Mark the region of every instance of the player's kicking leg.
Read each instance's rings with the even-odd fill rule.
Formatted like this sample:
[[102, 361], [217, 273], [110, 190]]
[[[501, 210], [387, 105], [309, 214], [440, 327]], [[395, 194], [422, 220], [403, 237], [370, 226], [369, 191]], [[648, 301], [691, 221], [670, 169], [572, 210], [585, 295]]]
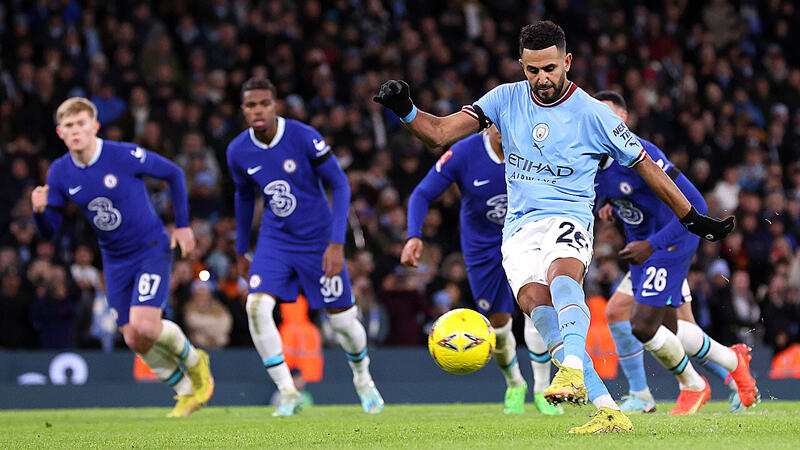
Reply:
[[534, 394], [534, 402], [536, 407], [542, 414], [549, 415], [558, 415], [563, 414], [563, 410], [560, 405], [551, 405], [544, 397], [544, 392], [550, 384], [551, 362], [551, 356], [547, 344], [537, 330], [529, 316], [525, 313], [525, 323], [524, 332], [526, 345], [528, 349], [531, 362], [534, 380], [533, 390]]
[[[598, 409], [590, 421], [584, 425], [570, 429], [568, 433], [581, 434], [607, 432], [623, 432], [632, 430], [632, 424], [628, 418], [620, 409], [608, 392], [604, 384], [594, 369], [591, 358], [588, 354], [584, 353], [584, 373], [585, 387], [588, 397]], [[564, 351], [564, 345], [558, 328], [558, 316], [554, 308], [548, 305], [542, 305], [534, 308], [531, 314], [532, 321], [541, 333], [555, 362], [563, 359]], [[529, 294], [536, 295], [537, 289], [539, 295], [547, 295], [547, 287], [533, 284], [530, 289], [521, 291], [521, 298], [527, 305], [527, 299], [522, 295]]]
[[527, 391], [527, 385], [520, 371], [516, 350], [516, 341], [512, 331], [512, 319], [510, 313], [502, 312], [495, 312], [487, 316], [496, 333], [496, 344], [493, 356], [504, 376], [507, 387], [504, 400], [504, 414], [524, 414], [524, 404]]
[[[358, 319], [358, 309], [354, 304], [346, 308], [327, 308], [331, 326], [336, 333], [337, 339], [345, 352], [350, 366], [353, 372], [353, 382], [364, 412], [373, 414], [382, 412], [385, 403], [376, 387], [369, 370], [370, 360], [368, 354], [366, 330]], [[344, 281], [349, 285], [349, 280], [339, 280], [340, 283]]]
[[606, 310], [606, 314], [610, 330], [615, 343], [620, 365], [629, 384], [629, 394], [623, 397], [620, 407], [623, 412], [631, 414], [655, 412], [656, 408], [655, 402], [648, 386], [644, 367], [642, 343], [632, 334], [630, 316], [634, 300], [630, 278], [630, 273], [627, 273], [609, 300]]
[[[214, 383], [210, 372], [208, 354], [195, 348], [177, 325], [169, 320], [161, 319], [161, 308], [146, 306], [135, 306], [130, 308], [130, 322], [121, 328], [126, 344], [139, 355], [160, 380], [170, 385], [176, 392], [176, 404], [168, 417], [183, 417], [189, 415], [208, 401], [213, 393]], [[181, 367], [182, 363], [187, 368], [185, 373]]]
[[730, 411], [737, 412], [755, 404], [760, 400], [755, 381], [749, 371], [750, 349], [743, 344], [738, 344], [731, 347], [725, 347], [708, 336], [695, 322], [691, 309], [691, 295], [689, 291], [688, 283], [685, 283], [683, 293], [686, 302], [678, 310], [678, 331], [677, 335], [687, 353], [709, 371], [719, 377], [732, 390]]

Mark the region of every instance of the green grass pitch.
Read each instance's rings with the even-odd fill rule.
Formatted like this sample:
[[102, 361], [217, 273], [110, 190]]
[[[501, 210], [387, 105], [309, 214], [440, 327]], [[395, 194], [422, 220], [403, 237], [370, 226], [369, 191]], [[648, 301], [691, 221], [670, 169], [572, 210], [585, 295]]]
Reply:
[[314, 406], [290, 418], [273, 418], [269, 407], [207, 407], [184, 419], [166, 419], [167, 408], [91, 409], [0, 411], [0, 448], [245, 448], [453, 448], [580, 448], [603, 449], [636, 448], [769, 449], [800, 448], [800, 402], [766, 401], [743, 413], [733, 414], [727, 412], [727, 404], [720, 402], [709, 403], [697, 415], [678, 417], [667, 416], [671, 404], [659, 403], [657, 413], [632, 417], [635, 432], [609, 435], [567, 435], [568, 428], [586, 422], [594, 408], [589, 406], [581, 408], [568, 407], [564, 416], [546, 417], [538, 414], [532, 404], [526, 405], [528, 412], [523, 415], [505, 416], [499, 404], [388, 405], [381, 415], [366, 415], [356, 406]]

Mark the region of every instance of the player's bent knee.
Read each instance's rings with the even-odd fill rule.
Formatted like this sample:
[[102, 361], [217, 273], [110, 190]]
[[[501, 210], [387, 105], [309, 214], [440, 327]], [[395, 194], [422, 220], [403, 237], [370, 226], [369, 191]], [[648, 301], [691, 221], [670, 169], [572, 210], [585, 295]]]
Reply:
[[511, 314], [503, 312], [495, 312], [488, 316], [488, 319], [492, 327], [496, 329], [504, 326], [508, 323], [511, 318]]
[[606, 308], [606, 316], [608, 323], [612, 323], [617, 322], [626, 321], [630, 320], [630, 309], [625, 307], [615, 300], [615, 296], [613, 295]]
[[658, 328], [661, 324], [659, 323], [654, 326], [641, 320], [632, 320], [631, 323], [632, 333], [639, 341], [643, 343], [648, 341], [652, 339], [656, 332]]
[[264, 311], [271, 316], [274, 307], [277, 302], [275, 297], [270, 294], [264, 293], [252, 293], [247, 296], [245, 308], [249, 318], [259, 317], [260, 311]]

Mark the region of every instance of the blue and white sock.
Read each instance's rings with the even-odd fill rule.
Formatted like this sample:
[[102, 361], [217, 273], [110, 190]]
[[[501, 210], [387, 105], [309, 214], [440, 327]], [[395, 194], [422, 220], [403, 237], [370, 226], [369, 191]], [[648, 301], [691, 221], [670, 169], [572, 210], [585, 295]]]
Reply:
[[632, 333], [631, 325], [629, 321], [611, 322], [609, 327], [615, 342], [617, 354], [619, 358], [619, 362], [628, 381], [630, 391], [637, 393], [649, 390], [644, 369], [643, 356], [644, 349], [642, 344]]
[[731, 349], [720, 344], [711, 338], [696, 324], [688, 321], [678, 320], [678, 331], [677, 335], [687, 354], [713, 374], [718, 377], [732, 390], [736, 391], [736, 385], [729, 375], [731, 371], [735, 369], [738, 363], [738, 359], [735, 353]]
[[585, 303], [585, 296], [581, 285], [568, 276], [558, 276], [550, 282], [550, 289], [553, 306], [558, 311], [558, 320], [560, 333], [564, 343], [564, 358], [563, 365], [583, 371], [583, 356], [585, 352], [586, 338], [590, 323], [590, 313]]

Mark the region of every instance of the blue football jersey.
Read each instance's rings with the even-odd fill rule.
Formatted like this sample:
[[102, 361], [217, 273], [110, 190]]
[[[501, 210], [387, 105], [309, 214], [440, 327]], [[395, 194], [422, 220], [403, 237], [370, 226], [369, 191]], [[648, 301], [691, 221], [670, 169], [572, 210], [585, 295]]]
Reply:
[[[694, 241], [697, 237], [680, 226], [672, 210], [658, 198], [638, 173], [611, 160], [606, 168], [601, 168], [597, 173], [595, 180], [595, 188], [597, 196], [610, 202], [625, 228], [627, 241], [644, 240], [673, 229], [670, 245], [674, 245], [674, 238], [682, 236]], [[686, 197], [699, 212], [706, 213], [707, 206], [698, 190], [681, 174], [674, 180]], [[648, 141], [637, 137], [653, 161], [668, 174], [673, 170], [674, 166], [660, 149]]]
[[507, 209], [507, 200], [504, 165], [494, 153], [489, 142], [489, 136], [485, 134], [477, 134], [462, 140], [455, 144], [443, 154], [427, 176], [439, 176], [447, 180], [447, 184], [456, 183], [461, 193], [460, 226], [462, 251], [466, 257], [480, 256], [493, 249], [499, 250], [502, 240], [502, 229]]
[[167, 237], [164, 226], [150, 202], [143, 175], [170, 180], [170, 185], [180, 192], [173, 197], [177, 227], [189, 226], [183, 173], [177, 166], [159, 155], [139, 147], [135, 144], [98, 139], [95, 155], [87, 165], [80, 164], [67, 153], [54, 161], [49, 170], [47, 182], [50, 188], [48, 194], [48, 208], [58, 209], [64, 207], [69, 200], [77, 203], [97, 233], [99, 243], [104, 255], [115, 256], [126, 255]]
[[[264, 197], [264, 210], [257, 243], [288, 251], [308, 251], [324, 249], [329, 241], [343, 242], [346, 229], [346, 206], [343, 220], [335, 221], [322, 182], [326, 176], [322, 168], [331, 169], [346, 182], [346, 178], [336, 162], [330, 147], [316, 130], [300, 122], [279, 117], [277, 132], [269, 144], [258, 141], [251, 127], [244, 131], [229, 144], [227, 154], [229, 168], [236, 186], [237, 196], [251, 195], [254, 185]], [[237, 253], [245, 253], [249, 248], [249, 227], [242, 218], [252, 218], [252, 211], [241, 211], [237, 204]], [[349, 203], [349, 187], [347, 190], [345, 203]]]
[[503, 232], [504, 241], [527, 223], [555, 216], [565, 216], [575, 219], [590, 229], [593, 222], [594, 190], [594, 179], [601, 157], [606, 153], [622, 164], [632, 167], [645, 157], [646, 153], [639, 142], [622, 121], [608, 106], [598, 101], [570, 82], [563, 96], [551, 104], [543, 104], [533, 94], [527, 81], [499, 85], [475, 103], [500, 131], [505, 155], [506, 177], [508, 196], [508, 211]]

